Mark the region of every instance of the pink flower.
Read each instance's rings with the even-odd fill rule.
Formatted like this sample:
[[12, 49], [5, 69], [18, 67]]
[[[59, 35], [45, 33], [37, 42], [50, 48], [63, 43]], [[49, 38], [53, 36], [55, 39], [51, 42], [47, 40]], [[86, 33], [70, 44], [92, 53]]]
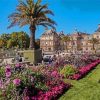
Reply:
[[73, 78], [77, 80], [82, 76], [79, 74], [74, 74], [73, 77]]
[[6, 68], [11, 68], [11, 66], [9, 65], [7, 65]]
[[21, 65], [22, 64], [18, 63], [14, 66], [19, 67], [21, 67]]
[[10, 65], [7, 65], [5, 71], [6, 72], [11, 72], [11, 68]]
[[69, 78], [77, 80], [81, 78], [88, 73], [95, 67], [96, 67], [96, 65], [100, 63], [100, 60], [98, 60], [84, 67], [82, 67], [79, 69], [79, 73], [75, 74], [74, 75], [69, 77]]
[[57, 71], [53, 71], [51, 74], [51, 76], [57, 77], [56, 76], [58, 75]]
[[11, 76], [11, 72], [6, 72], [6, 77], [10, 78], [9, 77]]
[[0, 88], [2, 88], [3, 84], [2, 80], [0, 80]]
[[22, 99], [24, 100], [29, 100], [31, 99], [27, 96]]
[[21, 81], [20, 79], [14, 79], [13, 82], [14, 85], [20, 85]]

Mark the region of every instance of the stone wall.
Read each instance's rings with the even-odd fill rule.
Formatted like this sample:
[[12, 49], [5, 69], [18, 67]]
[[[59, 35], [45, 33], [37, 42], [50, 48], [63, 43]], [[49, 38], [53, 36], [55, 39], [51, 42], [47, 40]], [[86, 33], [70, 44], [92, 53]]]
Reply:
[[23, 56], [28, 62], [29, 60], [31, 64], [36, 64], [41, 62], [42, 60], [42, 50], [38, 49], [40, 50], [27, 50], [23, 51]]

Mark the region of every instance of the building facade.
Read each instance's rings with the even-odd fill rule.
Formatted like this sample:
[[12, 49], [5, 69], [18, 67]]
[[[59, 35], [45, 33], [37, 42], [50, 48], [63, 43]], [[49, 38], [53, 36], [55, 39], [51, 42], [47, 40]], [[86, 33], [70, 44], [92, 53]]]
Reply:
[[48, 51], [52, 52], [58, 50], [59, 50], [60, 43], [59, 39], [60, 40], [59, 36], [56, 32], [55, 30], [46, 30], [48, 31], [44, 32], [40, 38], [40, 49], [41, 47], [42, 51], [47, 52]]
[[54, 30], [49, 30], [42, 34], [41, 38], [40, 39], [40, 46], [41, 48], [44, 52], [49, 51], [56, 51], [60, 50], [62, 51], [66, 51], [65, 47], [66, 48], [67, 45], [67, 52], [84, 52], [82, 53], [87, 52], [92, 52], [93, 50], [93, 44], [89, 42], [92, 38], [96, 38], [99, 42], [99, 43], [95, 45], [95, 48], [98, 52], [100, 49], [100, 24], [98, 28], [93, 34], [88, 34], [83, 32], [79, 32], [77, 31], [72, 34], [68, 35], [67, 36], [70, 37], [70, 41], [66, 42], [62, 41], [62, 37], [65, 36], [66, 36], [63, 32], [58, 33]]

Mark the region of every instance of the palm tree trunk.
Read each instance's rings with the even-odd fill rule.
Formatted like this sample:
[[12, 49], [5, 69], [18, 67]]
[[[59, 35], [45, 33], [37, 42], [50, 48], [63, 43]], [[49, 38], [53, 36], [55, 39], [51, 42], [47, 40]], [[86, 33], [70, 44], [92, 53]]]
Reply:
[[73, 51], [73, 41], [72, 39], [71, 48], [72, 53]]
[[30, 26], [30, 44], [29, 48], [33, 49], [34, 48], [35, 50], [35, 35], [36, 27], [33, 25], [34, 26]]
[[93, 42], [93, 51], [95, 55], [95, 47]]
[[66, 41], [66, 50], [68, 53], [68, 48], [67, 43]]

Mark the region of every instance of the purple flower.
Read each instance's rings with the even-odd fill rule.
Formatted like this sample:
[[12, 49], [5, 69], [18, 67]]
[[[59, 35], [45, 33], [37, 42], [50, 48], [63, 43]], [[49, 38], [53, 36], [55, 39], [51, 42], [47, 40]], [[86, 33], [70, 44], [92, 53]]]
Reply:
[[51, 76], [57, 77], [56, 76], [58, 75], [57, 71], [53, 71], [51, 74]]
[[10, 78], [9, 77], [11, 76], [11, 72], [6, 72], [6, 77]]
[[13, 82], [14, 85], [20, 85], [21, 81], [20, 79], [14, 79]]
[[11, 72], [11, 68], [10, 65], [7, 65], [5, 71], [6, 72]]
[[1, 79], [0, 82], [0, 87], [1, 89], [3, 84], [1, 83], [3, 83]]
[[12, 66], [8, 65], [7, 64], [6, 68], [10, 68]]
[[69, 78], [77, 80], [81, 78], [88, 73], [95, 67], [96, 67], [96, 65], [100, 63], [100, 60], [98, 60], [86, 66], [80, 68], [78, 73], [73, 75], [74, 76], [69, 77]]
[[18, 63], [14, 66], [19, 67], [21, 67], [21, 65], [22, 64]]
[[22, 98], [24, 99], [22, 100], [29, 100], [31, 99], [27, 96]]

